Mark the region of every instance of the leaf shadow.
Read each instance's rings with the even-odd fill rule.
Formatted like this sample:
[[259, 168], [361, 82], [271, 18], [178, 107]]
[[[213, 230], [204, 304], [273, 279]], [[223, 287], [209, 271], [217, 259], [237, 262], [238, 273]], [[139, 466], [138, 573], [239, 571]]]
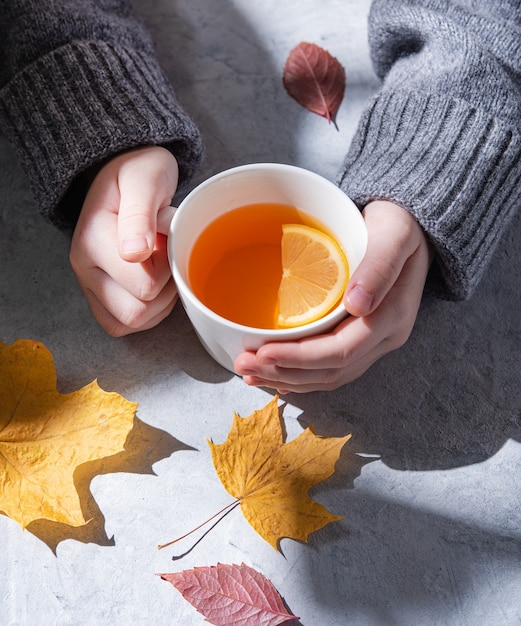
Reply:
[[283, 547], [284, 542], [299, 543], [303, 546], [309, 547], [310, 545], [317, 546], [334, 541], [338, 541], [349, 536], [349, 528], [337, 523], [343, 520], [345, 516], [339, 511], [335, 511], [335, 505], [331, 506], [328, 501], [334, 502], [339, 506], [343, 503], [336, 498], [328, 496], [335, 490], [354, 489], [354, 481], [360, 474], [363, 467], [376, 459], [362, 457], [356, 454], [343, 454], [335, 466], [335, 473], [329, 478], [309, 489], [309, 497], [323, 506], [334, 515], [338, 515], [339, 519], [331, 522], [309, 534], [307, 541], [286, 537], [281, 538], [277, 544], [277, 550], [282, 557], [287, 560]]
[[[309, 497], [324, 506], [334, 515], [339, 515], [342, 520], [342, 513], [334, 511], [325, 501], [330, 500], [337, 500], [328, 496], [335, 491], [342, 492], [346, 489], [353, 489], [355, 480], [359, 477], [364, 467], [379, 457], [373, 456], [366, 456], [353, 451], [350, 447], [352, 437], [344, 445], [340, 451], [339, 457], [334, 466], [334, 473], [326, 479], [312, 486], [308, 492]], [[316, 541], [321, 542], [321, 537], [327, 540], [331, 533], [330, 527], [338, 528], [338, 524], [332, 522], [314, 531], [309, 535], [314, 537]], [[278, 406], [283, 435], [283, 440], [287, 443], [287, 435], [283, 415], [286, 402]], [[282, 544], [286, 538], [308, 546], [309, 541], [301, 541], [285, 537], [279, 540], [277, 544], [277, 551], [286, 559]], [[323, 535], [326, 528], [330, 529]], [[345, 530], [341, 530], [342, 534], [345, 535]], [[308, 423], [305, 427], [313, 425]]]
[[153, 464], [181, 450], [193, 450], [193, 448], [177, 440], [167, 432], [149, 425], [135, 417], [132, 429], [128, 435], [123, 451], [111, 456], [81, 464], [74, 473], [74, 482], [78, 494], [83, 515], [88, 522], [84, 525], [76, 527], [46, 519], [34, 520], [25, 529], [47, 544], [55, 556], [58, 543], [70, 539], [85, 543], [93, 543], [103, 546], [115, 546], [114, 537], [108, 537], [105, 530], [105, 518], [90, 490], [90, 485], [93, 478], [100, 475], [123, 472], [154, 475]]

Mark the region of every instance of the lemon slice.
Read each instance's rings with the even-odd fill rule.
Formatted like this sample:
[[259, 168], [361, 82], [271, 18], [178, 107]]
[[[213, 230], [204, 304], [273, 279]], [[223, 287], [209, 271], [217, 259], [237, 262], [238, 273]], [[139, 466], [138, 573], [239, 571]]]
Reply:
[[278, 292], [278, 309], [277, 326], [282, 327], [290, 327], [303, 325], [323, 317], [337, 305], [343, 296], [349, 277], [349, 267], [344, 253], [337, 242], [330, 236], [318, 229], [299, 224], [284, 224], [282, 228], [282, 268], [283, 272]]

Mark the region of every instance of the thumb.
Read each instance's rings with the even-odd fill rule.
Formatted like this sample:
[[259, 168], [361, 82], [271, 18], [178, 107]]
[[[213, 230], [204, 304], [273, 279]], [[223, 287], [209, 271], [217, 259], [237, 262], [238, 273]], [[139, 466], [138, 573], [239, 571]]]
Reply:
[[120, 203], [118, 215], [118, 241], [120, 257], [129, 262], [142, 262], [151, 256], [156, 246], [158, 210], [168, 204], [176, 189], [178, 172], [177, 164], [173, 156], [165, 149], [158, 147], [147, 147], [125, 154], [119, 167], [118, 180], [120, 195]]
[[368, 240], [367, 249], [364, 257], [349, 281], [344, 298], [345, 306], [349, 313], [356, 316], [365, 316], [371, 314], [381, 303], [398, 278], [406, 261], [418, 245], [413, 234], [418, 226], [412, 216], [403, 208], [393, 203], [386, 201], [373, 201], [366, 206], [363, 213], [368, 232]]
[[152, 253], [155, 245], [156, 235], [156, 230], [157, 212], [154, 206], [149, 203], [135, 203], [127, 204], [122, 200], [120, 207], [118, 217], [118, 226], [119, 252], [122, 259], [132, 262], [144, 262]]
[[158, 232], [167, 235], [169, 234], [170, 226], [172, 220], [177, 208], [169, 205], [161, 208], [158, 213], [157, 218], [157, 228]]

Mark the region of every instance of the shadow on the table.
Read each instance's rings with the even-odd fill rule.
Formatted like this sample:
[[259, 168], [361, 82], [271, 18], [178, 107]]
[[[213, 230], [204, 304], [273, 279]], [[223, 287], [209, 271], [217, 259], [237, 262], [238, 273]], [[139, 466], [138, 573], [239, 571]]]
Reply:
[[[485, 620], [493, 614], [499, 620], [485, 623], [515, 623], [507, 617], [507, 612], [516, 610], [517, 595], [507, 599], [515, 591], [510, 582], [518, 571], [521, 555], [521, 538], [493, 532], [354, 490], [349, 492], [347, 519], [328, 526], [310, 538], [308, 551], [298, 575], [304, 590], [306, 583], [313, 590], [314, 606], [323, 607], [324, 624], [328, 615], [345, 615], [345, 624], [383, 624], [391, 626], [407, 623], [435, 623], [439, 624], [466, 623], [465, 607], [483, 610]], [[507, 597], [506, 606], [497, 595]], [[298, 614], [298, 605], [292, 609]]]
[[517, 216], [490, 265], [486, 275], [472, 299], [465, 302], [450, 302], [437, 298], [428, 288], [410, 340], [402, 348], [387, 355], [374, 365], [358, 380], [335, 391], [304, 394], [289, 394], [283, 399], [302, 409], [301, 421], [303, 425], [314, 424], [318, 434], [338, 436], [353, 431], [349, 447], [352, 451], [378, 455], [388, 466], [402, 470], [433, 470], [457, 467], [480, 462], [495, 454], [509, 438], [521, 441], [521, 377], [519, 368], [521, 349], [521, 300], [516, 265], [512, 260], [512, 250], [518, 250], [521, 239], [521, 217]]
[[295, 157], [298, 117], [294, 115], [296, 105], [285, 92], [282, 85], [282, 67], [275, 67], [272, 56], [255, 28], [231, 0], [192, 0], [188, 3], [174, 0], [160, 0], [154, 3], [138, 0], [135, 4], [151, 31], [157, 46], [158, 57], [181, 102], [200, 129], [205, 144], [206, 158], [202, 169], [189, 184], [193, 186], [210, 175], [239, 164], [266, 161], [295, 162]]
[[[353, 431], [353, 438], [347, 443], [345, 464], [353, 452], [373, 454], [394, 470], [423, 471], [455, 468], [484, 461], [500, 450], [509, 438], [521, 442], [521, 390], [519, 368], [521, 348], [521, 297], [511, 252], [518, 249], [521, 238], [521, 219], [517, 216], [472, 301], [461, 303], [443, 302], [427, 292], [413, 335], [404, 347], [379, 361], [361, 379], [334, 392], [285, 396], [285, 400], [302, 409], [301, 425], [314, 424], [317, 434], [335, 436]], [[521, 554], [521, 538], [493, 532], [354, 489], [346, 490], [343, 505], [347, 518], [311, 536], [308, 569], [309, 585], [327, 616], [328, 610], [346, 615], [346, 624], [379, 623], [391, 626], [406, 623], [434, 623], [452, 623], [466, 619], [465, 607], [478, 607], [490, 613], [484, 618], [514, 623], [517, 598], [513, 597], [502, 607], [501, 596], [518, 570]], [[323, 504], [336, 497], [335, 490], [341, 488], [344, 477], [341, 465], [319, 492]]]
[[34, 521], [26, 529], [44, 542], [55, 554], [57, 545], [65, 539], [73, 539], [85, 543], [95, 543], [102, 546], [115, 545], [114, 539], [107, 537], [104, 526], [105, 519], [90, 491], [90, 483], [95, 476], [111, 473], [126, 472], [136, 474], [154, 474], [152, 467], [154, 463], [168, 457], [177, 451], [193, 449], [174, 438], [168, 433], [144, 423], [136, 417], [132, 429], [127, 438], [123, 451], [112, 456], [80, 465], [75, 472], [74, 480], [80, 501], [84, 518], [88, 520], [86, 524], [78, 527], [43, 519]]
[[[388, 466], [396, 469], [424, 471], [452, 468], [481, 462], [495, 454], [509, 438], [521, 441], [521, 385], [519, 370], [519, 355], [521, 351], [521, 297], [512, 271], [506, 271], [505, 246], [475, 297], [469, 302], [453, 303], [440, 300], [427, 293], [412, 336], [405, 346], [383, 358], [358, 380], [335, 391], [304, 394], [289, 394], [281, 399], [303, 410], [299, 419], [304, 427], [312, 424], [318, 435], [340, 436], [352, 431], [353, 437], [347, 446], [350, 451], [378, 456]], [[213, 362], [199, 343], [180, 307], [170, 321], [173, 332], [183, 336], [176, 351], [176, 364], [192, 377], [207, 382], [219, 383], [229, 379], [231, 374]], [[494, 289], [498, 275], [502, 276], [502, 290]], [[518, 236], [521, 232], [518, 221], [515, 226]]]
[[[521, 220], [517, 219], [476, 294], [470, 301], [457, 303], [440, 300], [427, 292], [412, 335], [405, 346], [381, 359], [360, 379], [335, 391], [304, 394], [289, 394], [282, 399], [301, 409], [300, 420], [304, 428], [311, 424], [319, 435], [340, 436], [352, 431], [353, 437], [347, 446], [350, 451], [378, 456], [388, 466], [396, 469], [424, 471], [459, 467], [483, 461], [495, 454], [509, 438], [521, 441], [521, 385], [519, 370], [519, 355], [521, 351], [521, 294], [508, 251], [517, 247], [521, 237]], [[219, 384], [233, 376], [214, 362], [201, 346], [180, 305], [162, 328], [129, 339], [140, 359], [169, 359], [164, 354], [165, 333], [171, 338], [174, 364], [196, 380]]]
[[[521, 226], [516, 219], [473, 300], [463, 303], [443, 302], [427, 293], [412, 336], [404, 347], [380, 360], [360, 379], [334, 392], [287, 396], [287, 400], [303, 410], [302, 424], [313, 424], [320, 434], [341, 435], [353, 430], [352, 450], [379, 455], [388, 466], [405, 470], [429, 470], [454, 467], [482, 461], [497, 452], [508, 437], [520, 440], [521, 388], [518, 363], [521, 350], [521, 291], [509, 251], [519, 249]], [[201, 127], [208, 149], [210, 167], [220, 169], [242, 162], [266, 159], [292, 162], [298, 128], [294, 105], [281, 88], [281, 68], [275, 66], [254, 28], [229, 0], [181, 2], [161, 0], [159, 5], [138, 1], [157, 40], [159, 55], [182, 100]], [[129, 339], [141, 359], [163, 358], [166, 368], [170, 356], [164, 351], [165, 335], [172, 340], [172, 358], [177, 366], [198, 380], [218, 383], [229, 379], [231, 375], [212, 361], [202, 349], [181, 310], [142, 339]], [[210, 26], [202, 32], [192, 26], [204, 16]], [[156, 351], [146, 348], [157, 343], [163, 350]]]

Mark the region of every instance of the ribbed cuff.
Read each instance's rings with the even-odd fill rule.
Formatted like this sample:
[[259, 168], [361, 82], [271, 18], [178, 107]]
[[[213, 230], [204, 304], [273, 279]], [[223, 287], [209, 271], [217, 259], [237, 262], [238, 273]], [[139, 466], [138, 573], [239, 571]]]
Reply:
[[419, 93], [384, 93], [375, 99], [362, 118], [339, 177], [339, 185], [361, 207], [375, 199], [388, 199], [406, 208], [422, 226], [434, 245], [449, 296], [458, 299], [467, 298], [477, 285], [500, 237], [521, 201], [521, 142], [519, 134], [483, 112], [461, 101]]
[[95, 164], [126, 149], [144, 145], [161, 145], [171, 150], [179, 163], [181, 182], [191, 177], [201, 159], [202, 145], [198, 130], [180, 106], [170, 86], [154, 60], [138, 52], [97, 42], [77, 42], [58, 49], [26, 68], [0, 91], [0, 117], [4, 131], [17, 148], [30, 180], [41, 211], [57, 224], [72, 226], [80, 207], [60, 207], [60, 200], [78, 175]]

